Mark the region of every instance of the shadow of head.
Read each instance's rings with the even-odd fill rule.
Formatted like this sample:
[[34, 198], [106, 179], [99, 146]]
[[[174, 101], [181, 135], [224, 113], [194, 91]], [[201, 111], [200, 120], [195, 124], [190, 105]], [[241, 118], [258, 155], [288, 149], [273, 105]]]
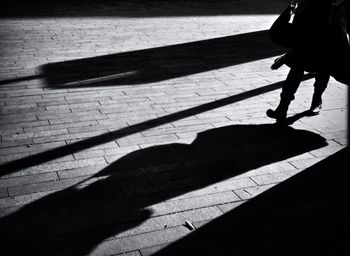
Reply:
[[323, 137], [310, 131], [300, 130], [287, 126], [280, 126], [272, 124], [263, 124], [261, 125], [236, 125], [212, 129], [199, 133], [194, 141], [190, 144], [171, 144], [146, 148], [129, 154], [115, 162], [97, 174], [96, 176], [103, 176], [114, 175], [118, 171], [119, 167], [130, 166], [135, 170], [140, 167], [143, 172], [148, 168], [155, 169], [155, 166], [160, 166], [171, 163], [178, 163], [182, 165], [175, 165], [181, 168], [198, 165], [200, 166], [217, 165], [219, 170], [221, 166], [226, 165], [230, 167], [230, 175], [233, 176], [247, 170], [290, 158], [309, 151], [328, 145]]

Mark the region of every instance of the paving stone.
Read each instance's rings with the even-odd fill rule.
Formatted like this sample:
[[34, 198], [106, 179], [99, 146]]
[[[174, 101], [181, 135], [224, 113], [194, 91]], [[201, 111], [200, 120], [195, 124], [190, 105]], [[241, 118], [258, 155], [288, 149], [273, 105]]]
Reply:
[[[52, 143], [32, 144], [27, 144], [24, 146], [19, 146], [8, 148], [6, 148], [0, 149], [0, 155], [5, 157], [8, 155], [12, 156], [24, 154], [22, 155], [34, 155], [38, 153], [42, 152], [46, 150], [50, 150], [61, 147], [66, 145], [66, 143], [64, 142], [50, 142]], [[53, 160], [67, 159], [70, 157], [68, 156], [64, 156]]]
[[276, 184], [269, 184], [267, 185], [259, 186], [242, 189], [235, 190], [234, 192], [243, 200], [247, 200], [252, 198], [256, 196], [273, 187]]
[[159, 135], [146, 137], [132, 138], [131, 137], [127, 138], [122, 138], [117, 140], [118, 145], [122, 147], [138, 144], [154, 143], [167, 141], [171, 142], [172, 141], [177, 141], [178, 139], [178, 137], [176, 135], [172, 134], [167, 134], [163, 135]]
[[[113, 240], [118, 233], [123, 232], [124, 227], [132, 228], [146, 217], [147, 217], [146, 213], [144, 214], [140, 211], [127, 210], [131, 205], [120, 197], [118, 198], [113, 198], [121, 202], [124, 205], [112, 206], [114, 200], [111, 200], [105, 204], [96, 205], [96, 204], [88, 206], [86, 205], [72, 206], [69, 208], [70, 218], [63, 221], [57, 221], [53, 223], [49, 223], [46, 229], [49, 236], [55, 236], [60, 235], [65, 236], [72, 234], [75, 243], [79, 244], [80, 243], [84, 244], [86, 241], [80, 238], [86, 233], [85, 239], [89, 242], [89, 235], [96, 235], [101, 234], [104, 240]], [[91, 232], [94, 233], [95, 230], [97, 232], [94, 234], [89, 234]], [[96, 210], [96, 206], [101, 207]], [[92, 236], [90, 239], [95, 239]], [[121, 225], [124, 223], [129, 223], [127, 224]]]
[[33, 128], [39, 126], [44, 126], [49, 125], [49, 122], [46, 120], [42, 121], [26, 122], [21, 123], [9, 124], [7, 123], [3, 125], [0, 125], [1, 129], [14, 129], [19, 127], [26, 128]]
[[129, 252], [120, 254], [116, 254], [116, 255], [131, 256], [142, 256], [139, 251], [132, 251], [134, 252]]
[[185, 193], [181, 195], [171, 199], [171, 200], [175, 200], [200, 196], [211, 194], [214, 194], [220, 192], [229, 191], [241, 188], [250, 187], [257, 185], [251, 179], [247, 178], [242, 178], [240, 179], [232, 179], [224, 181], [211, 185], [209, 185], [204, 188], [196, 190], [192, 190], [191, 192]]
[[43, 192], [47, 191], [64, 189], [68, 187], [73, 186], [81, 181], [86, 179], [87, 178], [83, 176], [76, 178], [68, 179], [53, 181], [45, 181], [32, 184], [17, 186], [12, 186], [8, 188], [10, 196], [14, 196], [26, 194], [30, 194], [39, 192]]
[[257, 175], [261, 175], [266, 174], [266, 175], [284, 172], [295, 172], [296, 170], [295, 165], [294, 167], [291, 163], [285, 162], [278, 162], [280, 163], [275, 163], [265, 166], [243, 173], [236, 178], [251, 177], [253, 177]]
[[18, 206], [28, 204], [33, 202], [41, 198], [50, 194], [55, 193], [55, 191], [48, 191], [44, 192], [41, 192], [33, 194], [24, 195], [9, 197], [1, 199], [0, 200], [0, 208], [4, 208]]
[[6, 152], [13, 152], [13, 148], [11, 147], [24, 146], [25, 144], [26, 148], [27, 146], [33, 144], [33, 140], [32, 138], [28, 138], [26, 139], [17, 140], [11, 141], [1, 141], [0, 147], [3, 153], [6, 154], [8, 153]]
[[11, 92], [7, 92], [6, 95], [8, 97], [24, 96], [29, 95], [27, 96], [35, 95], [39, 95], [43, 94], [43, 90], [41, 89], [27, 89], [23, 90], [12, 90]]
[[10, 196], [9, 195], [7, 188], [0, 188], [0, 198], [6, 197]]
[[37, 121], [35, 114], [31, 113], [27, 113], [25, 114], [13, 114], [1, 115], [0, 118], [0, 125], [7, 124], [19, 123], [24, 122]]
[[217, 206], [224, 214], [231, 211], [232, 210], [238, 207], [247, 201], [238, 201], [240, 202], [236, 202], [225, 204], [219, 205]]
[[57, 163], [51, 163], [38, 165], [24, 169], [15, 173], [9, 174], [2, 177], [12, 177], [30, 175], [42, 173], [46, 173], [50, 172], [66, 170], [82, 167], [85, 167], [99, 165], [104, 164], [106, 163], [105, 159], [100, 157], [101, 158], [93, 158], [81, 160], [69, 161]]
[[163, 245], [151, 246], [153, 247], [144, 248], [140, 250], [142, 256], [149, 256], [154, 254], [160, 251], [168, 245], [170, 244], [161, 244]]
[[198, 229], [210, 223], [210, 221], [201, 221], [193, 223], [193, 224], [196, 229]]
[[99, 245], [91, 252], [95, 255], [101, 255], [121, 253], [135, 250], [143, 248], [148, 246], [148, 247], [166, 243], [173, 242], [182, 237], [188, 234], [190, 232], [184, 227], [175, 227], [177, 228], [166, 229], [143, 234], [125, 238], [122, 238], [106, 242]]
[[160, 230], [166, 228], [168, 228], [185, 225], [185, 221], [188, 221], [192, 223], [195, 222], [207, 220], [211, 220], [220, 216], [221, 212], [215, 207], [207, 207], [209, 208], [204, 208], [193, 210], [176, 213], [160, 216], [154, 217], [149, 219], [145, 221], [140, 225], [134, 228], [130, 228], [125, 231], [115, 235], [117, 238], [127, 236], [149, 232], [153, 230]]
[[290, 161], [290, 163], [294, 166], [299, 169], [305, 169], [323, 160], [325, 158], [323, 157], [312, 157], [314, 158], [299, 159], [301, 160]]
[[33, 183], [38, 183], [48, 181], [53, 181], [58, 179], [58, 176], [56, 172], [51, 172], [53, 173], [47, 173], [43, 174], [26, 176], [13, 178], [5, 179], [0, 179], [0, 187], [7, 187], [20, 186]]
[[68, 133], [67, 129], [59, 129], [61, 130], [56, 130], [44, 131], [33, 133], [28, 133], [18, 134], [12, 135], [2, 136], [3, 141], [24, 140], [23, 139], [31, 138], [35, 138], [60, 135], [68, 134]]
[[140, 132], [145, 136], [151, 136], [163, 134], [172, 134], [176, 133], [177, 134], [187, 132], [189, 131], [198, 133], [205, 130], [213, 128], [214, 127], [209, 124], [199, 124], [201, 125], [197, 125], [178, 127], [176, 128], [172, 127], [166, 128], [159, 130], [160, 129], [154, 130], [149, 130], [144, 132]]
[[[26, 104], [30, 103], [30, 104], [34, 102], [38, 102], [42, 101], [42, 97], [40, 96], [29, 96], [27, 95], [26, 97], [10, 98], [8, 98], [4, 99], [5, 104], [8, 105], [19, 105]], [[39, 105], [38, 105], [39, 107], [41, 106]]]
[[180, 211], [189, 210], [199, 208], [206, 207], [218, 204], [227, 203], [237, 201], [241, 199], [232, 192], [222, 192], [220, 193], [212, 194], [204, 196], [200, 196], [191, 198], [187, 198], [180, 200], [173, 200], [164, 202], [154, 205], [147, 207], [147, 209], [151, 210], [155, 216], [157, 215]]
[[[108, 119], [108, 117], [104, 115], [98, 114], [99, 115], [90, 114], [92, 115], [84, 114], [86, 115], [71, 117], [66, 117], [60, 118], [56, 117], [55, 119], [49, 119], [49, 123], [54, 125], [59, 124], [63, 124], [79, 122], [92, 121], [107, 119]], [[52, 117], [54, 117], [53, 115]]]
[[299, 170], [295, 170], [293, 171], [286, 172], [272, 173], [274, 174], [260, 175], [251, 177], [251, 179], [259, 185], [264, 185], [277, 183], [282, 182], [287, 179], [291, 177], [300, 172]]
[[42, 112], [46, 110], [45, 108], [41, 107], [39, 107], [35, 104], [28, 104], [24, 105], [19, 105], [2, 107], [0, 111], [0, 114], [10, 114], [23, 113], [38, 112]]
[[348, 138], [341, 138], [339, 139], [335, 139], [334, 141], [336, 142], [340, 145], [346, 147], [344, 146], [348, 146]]

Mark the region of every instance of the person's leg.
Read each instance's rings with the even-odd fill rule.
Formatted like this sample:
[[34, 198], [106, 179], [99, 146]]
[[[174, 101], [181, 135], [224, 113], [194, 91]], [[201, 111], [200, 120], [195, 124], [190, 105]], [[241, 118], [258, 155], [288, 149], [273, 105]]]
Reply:
[[330, 77], [329, 73], [317, 73], [315, 79], [314, 87], [314, 91], [311, 105], [310, 110], [316, 114], [319, 113], [319, 112], [322, 107], [322, 95], [326, 89], [329, 81]]
[[268, 117], [276, 119], [278, 121], [282, 121], [286, 119], [288, 108], [290, 104], [291, 101], [295, 99], [294, 95], [296, 92], [299, 86], [301, 81], [304, 74], [304, 70], [297, 68], [291, 68], [289, 72], [282, 88], [282, 92], [280, 96], [280, 102], [276, 110], [269, 109], [266, 113]]

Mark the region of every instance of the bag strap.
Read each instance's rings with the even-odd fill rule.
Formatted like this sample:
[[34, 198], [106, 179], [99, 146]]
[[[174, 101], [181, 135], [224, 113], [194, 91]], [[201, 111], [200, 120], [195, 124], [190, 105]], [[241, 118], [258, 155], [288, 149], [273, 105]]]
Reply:
[[298, 8], [298, 4], [299, 0], [292, 0], [290, 4], [290, 16], [289, 23], [293, 23], [294, 17], [295, 17], [296, 9]]
[[299, 0], [293, 0], [290, 2], [290, 6], [294, 7], [295, 6], [298, 4]]

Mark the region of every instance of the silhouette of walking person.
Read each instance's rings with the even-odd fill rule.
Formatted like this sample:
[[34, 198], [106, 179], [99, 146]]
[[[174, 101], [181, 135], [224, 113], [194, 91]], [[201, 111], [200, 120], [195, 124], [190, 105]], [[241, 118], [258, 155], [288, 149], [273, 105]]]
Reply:
[[321, 1], [313, 0], [293, 0], [290, 8], [291, 16], [289, 23], [293, 23], [293, 29], [298, 38], [293, 38], [292, 48], [284, 55], [276, 60], [271, 68], [276, 69], [285, 64], [290, 67], [290, 69], [280, 95], [280, 100], [279, 104], [275, 110], [269, 109], [266, 111], [267, 116], [274, 119], [278, 122], [285, 122], [289, 106], [301, 82], [305, 71], [315, 73], [314, 91], [310, 108], [310, 114], [318, 114], [322, 106], [322, 95], [326, 89], [331, 75], [341, 82], [348, 83], [349, 60], [350, 50], [348, 32], [349, 34], [349, 0], [325, 0]]

